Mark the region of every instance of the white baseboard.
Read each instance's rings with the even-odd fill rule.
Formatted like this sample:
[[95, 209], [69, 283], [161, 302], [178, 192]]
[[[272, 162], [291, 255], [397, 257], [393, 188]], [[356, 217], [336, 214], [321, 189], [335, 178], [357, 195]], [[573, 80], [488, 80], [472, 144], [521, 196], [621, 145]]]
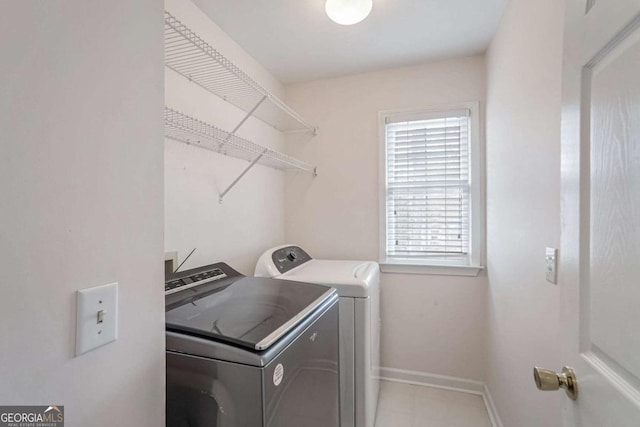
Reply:
[[493, 427], [504, 427], [499, 418], [496, 408], [488, 388], [485, 383], [479, 381], [443, 375], [392, 368], [380, 367], [380, 378], [384, 380], [409, 384], [440, 388], [450, 390], [474, 394], [481, 396], [483, 400]]
[[504, 427], [499, 417], [495, 404], [493, 400], [490, 392], [486, 384], [484, 384], [483, 400], [485, 401], [485, 405], [487, 409], [488, 414], [493, 427]]
[[484, 383], [479, 381], [449, 376], [415, 371], [411, 371], [392, 368], [381, 367], [380, 372], [381, 379], [411, 384], [435, 387], [481, 395], [484, 393]]

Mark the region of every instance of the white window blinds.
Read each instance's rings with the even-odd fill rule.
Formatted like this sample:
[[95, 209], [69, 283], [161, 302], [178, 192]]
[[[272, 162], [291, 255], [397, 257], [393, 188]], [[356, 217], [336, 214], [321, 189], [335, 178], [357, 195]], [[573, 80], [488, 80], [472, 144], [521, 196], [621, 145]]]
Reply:
[[419, 115], [414, 114], [390, 116], [385, 119], [386, 145], [386, 246], [387, 258], [441, 259], [469, 261], [470, 243], [470, 111], [466, 109], [437, 114]]

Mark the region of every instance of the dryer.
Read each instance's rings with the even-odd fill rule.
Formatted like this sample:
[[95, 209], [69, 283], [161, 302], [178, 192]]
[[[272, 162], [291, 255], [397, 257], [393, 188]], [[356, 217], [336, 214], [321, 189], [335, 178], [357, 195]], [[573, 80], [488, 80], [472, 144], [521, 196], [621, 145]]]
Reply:
[[267, 277], [327, 285], [337, 289], [339, 298], [340, 422], [341, 427], [374, 427], [379, 390], [380, 364], [380, 304], [379, 265], [375, 262], [314, 259], [300, 247], [292, 245], [284, 245], [268, 249], [258, 260], [255, 272], [255, 277]]

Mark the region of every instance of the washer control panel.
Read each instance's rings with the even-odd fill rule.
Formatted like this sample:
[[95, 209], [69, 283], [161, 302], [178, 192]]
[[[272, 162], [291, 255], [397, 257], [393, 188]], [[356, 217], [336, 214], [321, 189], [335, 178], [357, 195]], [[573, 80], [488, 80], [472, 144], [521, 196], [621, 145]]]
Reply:
[[272, 257], [273, 263], [281, 274], [286, 272], [312, 259], [304, 250], [297, 246], [289, 246], [277, 250], [273, 252]]
[[171, 280], [165, 282], [165, 295], [168, 295], [197, 286], [215, 281], [227, 277], [227, 275], [219, 268], [212, 268], [214, 269], [198, 272], [188, 276]]

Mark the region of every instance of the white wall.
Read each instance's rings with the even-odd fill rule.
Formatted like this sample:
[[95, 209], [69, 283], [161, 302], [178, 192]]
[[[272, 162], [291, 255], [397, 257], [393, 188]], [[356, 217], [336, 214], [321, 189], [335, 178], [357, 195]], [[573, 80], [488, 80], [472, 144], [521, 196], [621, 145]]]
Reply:
[[[0, 50], [3, 54], [1, 69], [0, 126], [2, 130], [0, 181], [0, 247], [2, 295], [0, 299], [0, 400], [1, 404], [65, 404], [66, 426], [159, 426], [164, 424], [164, 321], [162, 215], [162, 3], [147, 0], [98, 2], [52, 1], [3, 2], [0, 14]], [[111, 344], [75, 358], [76, 290], [119, 281], [119, 339]]]
[[558, 370], [562, 365], [559, 350], [561, 346], [559, 288], [545, 281], [545, 246], [558, 247], [560, 238], [560, 126], [562, 31], [563, 1], [545, 0], [534, 2], [523, 0], [511, 0], [488, 54], [487, 121], [487, 196], [489, 299], [489, 323], [488, 384], [505, 426], [555, 426], [560, 424], [560, 404], [564, 393], [543, 393], [536, 390], [532, 376], [532, 367], [536, 365]]
[[[252, 275], [258, 257], [264, 250], [284, 242], [284, 173], [258, 164], [226, 195], [222, 204], [218, 204], [218, 197], [250, 163], [166, 138], [165, 144], [165, 251], [177, 251], [180, 263], [193, 248], [198, 248], [181, 269], [187, 269], [214, 262], [225, 261], [243, 273]], [[246, 53], [198, 8], [188, 0], [166, 0], [165, 5], [167, 10], [267, 89], [278, 96], [282, 96], [283, 88], [271, 74]], [[241, 121], [245, 113], [165, 67], [165, 103], [169, 107], [229, 131]], [[258, 119], [251, 118], [237, 131], [238, 135], [270, 148], [281, 149], [284, 135]]]
[[[485, 96], [485, 65], [483, 55], [413, 67], [395, 69], [287, 86], [287, 100], [299, 113], [320, 126], [319, 134], [314, 138], [295, 136], [289, 137], [288, 148], [291, 154], [318, 166], [319, 177], [313, 178], [287, 179], [286, 184], [286, 241], [299, 244], [317, 258], [360, 259], [378, 260], [378, 114], [380, 110], [422, 107], [447, 103], [479, 100], [483, 108]], [[482, 275], [471, 278], [419, 275], [382, 274], [383, 353], [382, 364], [387, 367], [483, 380], [485, 365], [485, 307], [486, 277]]]

